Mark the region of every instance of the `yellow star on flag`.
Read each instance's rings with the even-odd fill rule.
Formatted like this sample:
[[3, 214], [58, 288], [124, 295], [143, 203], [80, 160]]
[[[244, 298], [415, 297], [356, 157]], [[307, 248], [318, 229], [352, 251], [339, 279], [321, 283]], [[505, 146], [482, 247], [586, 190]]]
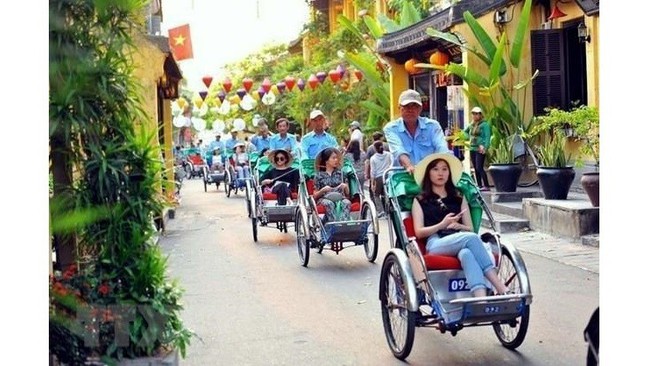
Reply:
[[185, 37], [184, 39], [183, 35], [180, 35], [173, 40], [175, 40], [175, 44], [176, 46], [181, 45], [181, 46], [184, 45]]

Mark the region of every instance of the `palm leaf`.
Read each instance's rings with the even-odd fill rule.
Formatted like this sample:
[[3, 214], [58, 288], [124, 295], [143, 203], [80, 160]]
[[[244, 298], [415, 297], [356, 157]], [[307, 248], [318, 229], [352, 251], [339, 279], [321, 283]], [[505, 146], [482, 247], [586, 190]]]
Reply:
[[357, 26], [351, 21], [346, 17], [341, 14], [337, 16], [337, 20], [340, 25], [344, 27], [357, 37], [360, 40], [364, 43], [365, 43], [365, 38], [364, 40], [363, 35]]
[[490, 66], [489, 80], [491, 84], [493, 84], [498, 81], [500, 75], [500, 71], [503, 65], [503, 60], [502, 56], [505, 48], [506, 41], [506, 37], [505, 32], [501, 37], [500, 42]]
[[415, 7], [410, 1], [403, 1], [400, 13], [400, 26], [402, 29], [414, 24], [422, 20], [421, 15]]
[[376, 115], [383, 116], [388, 115], [388, 111], [383, 107], [379, 105], [376, 103], [369, 101], [365, 100], [360, 102], [358, 104], [367, 110], [371, 113], [375, 113]]
[[385, 29], [385, 33], [390, 33], [395, 32], [401, 29], [400, 25], [399, 25], [393, 20], [389, 18], [385, 15], [380, 13], [377, 17], [379, 22], [383, 27]]
[[456, 75], [465, 81], [469, 84], [473, 84], [479, 87], [487, 87], [490, 85], [487, 79], [485, 79], [482, 75], [471, 69], [467, 68], [462, 65], [454, 63], [449, 63], [446, 68], [447, 72], [449, 72]]
[[[497, 51], [497, 47], [491, 38], [485, 30], [478, 22], [469, 11], [465, 11], [463, 14], [465, 20], [478, 42], [481, 47], [484, 51], [490, 61], [487, 65], [491, 65]], [[506, 73], [506, 67], [503, 63], [499, 70], [499, 74], [502, 75]]]
[[380, 38], [385, 34], [384, 30], [381, 25], [377, 20], [372, 17], [366, 15], [362, 18], [367, 27], [372, 37], [376, 40]]
[[521, 60], [525, 37], [528, 35], [528, 31], [530, 15], [532, 4], [532, 0], [526, 0], [523, 7], [520, 17], [516, 32], [512, 44], [510, 55], [510, 62], [513, 67], [518, 68]]

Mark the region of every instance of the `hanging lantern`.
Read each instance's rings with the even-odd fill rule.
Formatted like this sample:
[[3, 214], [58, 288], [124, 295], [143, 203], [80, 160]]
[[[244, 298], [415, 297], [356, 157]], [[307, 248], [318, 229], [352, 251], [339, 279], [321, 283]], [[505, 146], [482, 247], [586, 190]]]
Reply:
[[271, 88], [272, 84], [269, 78], [267, 76], [263, 81], [261, 85], [265, 92], [266, 93], [268, 93]]
[[330, 79], [333, 83], [337, 83], [340, 80], [341, 76], [340, 72], [336, 70], [330, 70], [328, 74]]
[[250, 78], [244, 78], [242, 82], [242, 84], [246, 92], [249, 92], [253, 84], [253, 80]]
[[358, 81], [361, 81], [363, 78], [363, 73], [359, 70], [355, 70], [354, 73]]
[[283, 81], [276, 83], [276, 86], [278, 90], [281, 94], [284, 93], [286, 86], [285, 82]]
[[203, 82], [209, 90], [209, 88], [213, 79], [211, 76], [204, 76], [202, 79]]
[[343, 78], [345, 74], [346, 69], [345, 68], [342, 64], [339, 64], [336, 69], [338, 72], [340, 76], [340, 78]]
[[422, 70], [416, 67], [415, 68], [415, 64], [419, 63], [419, 60], [415, 59], [416, 58], [411, 58], [404, 64], [405, 70], [410, 74], [415, 74], [420, 72]]
[[229, 97], [229, 101], [231, 105], [232, 108], [235, 105], [239, 104], [241, 102], [241, 98], [237, 95], [236, 95]]
[[266, 92], [262, 86], [260, 86], [257, 91], [258, 94], [261, 99], [266, 93]]
[[246, 91], [244, 88], [239, 88], [236, 93], [239, 97], [241, 100], [247, 92]]
[[311, 74], [308, 80], [308, 83], [312, 90], [313, 90], [317, 87], [319, 83], [319, 79], [313, 74]]
[[286, 76], [284, 82], [285, 80], [285, 84], [289, 91], [291, 91], [295, 85], [296, 81], [294, 77], [290, 76]]
[[561, 10], [559, 8], [556, 2], [551, 14], [550, 15], [547, 19], [549, 21], [550, 21], [554, 19], [565, 17], [567, 14], [566, 14]]
[[429, 61], [430, 63], [431, 64], [439, 66], [444, 66], [448, 64], [449, 62], [449, 55], [446, 53], [439, 50], [435, 50], [437, 51], [430, 55]]
[[222, 83], [223, 89], [224, 89], [226, 93], [230, 92], [230, 91], [232, 87], [232, 83], [231, 81], [227, 76]]
[[303, 91], [305, 87], [305, 81], [301, 78], [300, 78], [297, 83], [297, 85], [300, 91]]
[[318, 82], [322, 84], [326, 78], [328, 74], [322, 71], [316, 74], [316, 78]]
[[206, 92], [208, 91], [200, 91], [199, 94], [202, 100], [205, 101], [205, 97], [206, 98], [208, 93]]
[[178, 98], [176, 102], [177, 102], [178, 106], [182, 109], [187, 105], [187, 101], [184, 98], [180, 97], [182, 98]]
[[217, 95], [220, 101], [223, 102], [226, 96], [226, 92], [222, 91], [219, 91]]
[[271, 93], [275, 95], [281, 94], [280, 93], [280, 92], [277, 86], [278, 85], [273, 84], [270, 89], [269, 93]]

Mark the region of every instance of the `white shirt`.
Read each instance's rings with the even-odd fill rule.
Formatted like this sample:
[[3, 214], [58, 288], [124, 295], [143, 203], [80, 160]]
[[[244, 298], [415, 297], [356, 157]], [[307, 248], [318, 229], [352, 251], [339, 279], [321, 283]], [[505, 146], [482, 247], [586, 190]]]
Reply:
[[376, 153], [371, 156], [370, 161], [370, 174], [371, 178], [375, 178], [382, 177], [385, 171], [392, 166], [393, 161], [393, 157], [390, 152], [384, 151], [383, 154]]
[[355, 129], [351, 134], [350, 141], [354, 140], [358, 140], [362, 148], [363, 146], [363, 134], [360, 129]]

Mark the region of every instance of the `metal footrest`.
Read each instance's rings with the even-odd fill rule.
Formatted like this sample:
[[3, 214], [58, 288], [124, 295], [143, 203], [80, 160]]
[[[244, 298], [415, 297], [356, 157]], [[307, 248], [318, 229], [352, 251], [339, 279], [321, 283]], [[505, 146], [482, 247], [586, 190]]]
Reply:
[[327, 239], [326, 242], [343, 242], [352, 241], [356, 242], [362, 240], [366, 235], [370, 220], [360, 220], [358, 221], [347, 221], [327, 222], [324, 226], [325, 235]]
[[295, 221], [295, 217], [297, 210], [297, 204], [289, 205], [278, 205], [273, 204], [264, 206], [265, 215], [268, 219], [267, 222], [291, 222]]

